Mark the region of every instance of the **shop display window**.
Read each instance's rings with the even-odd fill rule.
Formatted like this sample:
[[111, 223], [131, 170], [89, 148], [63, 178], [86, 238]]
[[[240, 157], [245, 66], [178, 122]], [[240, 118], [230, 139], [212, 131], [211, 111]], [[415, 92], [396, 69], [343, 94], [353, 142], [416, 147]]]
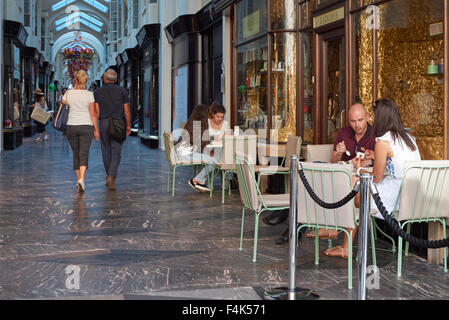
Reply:
[[[444, 87], [443, 83], [444, 49], [444, 2], [439, 0], [395, 0], [377, 6], [379, 20], [374, 20], [364, 11], [354, 15], [357, 37], [356, 42], [357, 46], [356, 50], [357, 60], [355, 71], [356, 94], [372, 113], [371, 102], [377, 98], [387, 97], [394, 100], [398, 106], [404, 126], [409, 128], [416, 139], [422, 158], [430, 160], [444, 158]], [[372, 44], [373, 24], [376, 30], [377, 44], [375, 57], [377, 64], [377, 72], [374, 86], [378, 92], [372, 92], [373, 85], [372, 72]]]
[[236, 123], [243, 129], [267, 129], [267, 88], [268, 66], [268, 57], [267, 38], [265, 37], [237, 48], [237, 119]]
[[295, 0], [271, 0], [271, 6], [269, 15], [271, 19], [271, 30], [290, 29], [296, 29], [296, 5]]
[[272, 106], [271, 137], [271, 141], [286, 141], [288, 135], [296, 135], [296, 91], [297, 87], [296, 74], [297, 65], [296, 63], [297, 51], [296, 53], [297, 40], [296, 33], [285, 32], [287, 33], [273, 33], [272, 50], [271, 79], [271, 108]]
[[313, 143], [313, 125], [314, 121], [313, 116], [313, 63], [312, 59], [313, 57], [312, 44], [313, 46], [312, 38], [313, 40], [312, 32], [304, 32], [302, 36], [303, 38], [302, 44], [303, 56], [303, 114], [303, 143]]
[[243, 0], [237, 4], [237, 42], [239, 43], [244, 41], [250, 39], [267, 32], [267, 1], [255, 0]]

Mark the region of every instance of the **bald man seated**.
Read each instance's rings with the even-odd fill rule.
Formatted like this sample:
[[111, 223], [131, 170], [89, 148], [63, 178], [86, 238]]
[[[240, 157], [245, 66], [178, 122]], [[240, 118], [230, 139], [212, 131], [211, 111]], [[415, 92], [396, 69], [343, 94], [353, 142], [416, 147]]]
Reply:
[[[336, 163], [340, 161], [360, 161], [359, 167], [373, 166], [374, 156], [375, 136], [374, 129], [368, 122], [369, 115], [364, 106], [360, 104], [356, 104], [350, 107], [348, 115], [349, 122], [349, 126], [340, 129], [337, 135], [334, 145], [334, 149], [331, 160], [332, 163]], [[319, 229], [319, 239], [334, 239], [338, 237], [338, 231], [330, 229]], [[365, 154], [365, 158], [362, 160], [356, 158], [357, 151]], [[315, 231], [312, 230], [306, 234], [306, 237], [311, 238], [315, 238]]]
[[369, 115], [364, 106], [360, 104], [355, 104], [350, 107], [348, 114], [349, 124], [350, 125], [340, 129], [335, 140], [333, 152], [331, 160], [332, 163], [336, 163], [340, 161], [349, 161], [355, 159], [357, 152], [365, 153], [365, 159], [360, 163], [363, 167], [372, 165], [374, 157], [375, 136], [372, 126], [368, 123]]

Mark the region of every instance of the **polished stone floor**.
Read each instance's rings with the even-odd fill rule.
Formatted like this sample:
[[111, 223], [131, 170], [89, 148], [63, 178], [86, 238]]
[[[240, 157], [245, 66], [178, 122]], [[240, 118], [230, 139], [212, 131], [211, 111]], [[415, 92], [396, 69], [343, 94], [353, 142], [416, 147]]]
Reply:
[[[116, 191], [107, 191], [99, 143], [94, 141], [91, 150], [89, 168], [86, 179], [86, 194], [76, 194], [71, 150], [65, 138], [58, 132], [51, 131], [50, 140], [38, 143], [32, 138], [25, 138], [23, 145], [14, 150], [3, 152], [0, 156], [0, 299], [85, 298], [164, 298], [260, 299], [265, 289], [286, 286], [288, 282], [288, 245], [276, 245], [274, 241], [284, 229], [284, 225], [270, 226], [260, 223], [257, 263], [251, 263], [254, 218], [249, 214], [245, 226], [243, 251], [238, 251], [241, 221], [241, 203], [237, 192], [227, 197], [223, 206], [219, 190], [211, 198], [206, 194], [199, 194], [190, 189], [186, 183], [193, 173], [189, 168], [178, 169], [175, 198], [166, 192], [167, 166], [164, 151], [146, 148], [136, 137], [129, 137], [124, 146]], [[378, 264], [380, 268], [379, 288], [368, 291], [367, 299], [449, 299], [449, 275], [444, 273], [441, 266], [430, 265], [423, 259], [413, 255], [405, 258], [402, 279], [396, 278], [396, 257], [391, 253], [378, 251]], [[298, 249], [297, 286], [314, 289], [322, 299], [355, 299], [357, 295], [357, 264], [354, 263], [354, 290], [347, 290], [347, 261], [321, 255], [320, 265], [314, 266], [313, 240], [301, 239]], [[322, 240], [321, 251], [327, 247], [327, 240]], [[378, 246], [386, 248], [387, 244], [378, 239]]]

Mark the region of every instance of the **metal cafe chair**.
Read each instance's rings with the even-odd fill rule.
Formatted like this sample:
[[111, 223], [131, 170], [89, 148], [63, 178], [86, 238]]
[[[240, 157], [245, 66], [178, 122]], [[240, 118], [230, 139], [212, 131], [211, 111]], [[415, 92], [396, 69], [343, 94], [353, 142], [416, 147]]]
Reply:
[[[318, 230], [321, 228], [328, 230], [335, 230], [344, 232], [348, 239], [348, 289], [352, 289], [352, 259], [353, 253], [352, 236], [353, 230], [357, 224], [358, 218], [358, 213], [352, 200], [343, 206], [337, 209], [325, 209], [319, 206], [309, 195], [300, 179], [298, 177], [297, 202], [297, 222], [302, 225], [298, 228], [298, 232], [303, 228], [307, 227], [315, 230], [315, 264], [319, 265], [319, 243]], [[337, 164], [319, 163], [301, 162], [303, 167], [304, 173], [315, 193], [325, 202], [333, 203], [340, 200], [352, 191], [352, 176], [353, 166], [346, 164]], [[373, 260], [375, 262], [375, 247], [373, 233], [371, 231], [371, 240]], [[350, 229], [349, 233], [346, 229]]]
[[287, 192], [288, 178], [289, 173], [290, 175], [290, 161], [289, 157], [295, 155], [299, 158], [301, 150], [302, 138], [297, 136], [288, 135], [286, 150], [286, 154], [283, 158], [281, 165], [277, 166], [270, 166], [264, 165], [266, 166], [260, 165], [255, 167], [255, 173], [258, 173], [257, 184], [260, 185], [260, 178], [264, 175], [268, 175], [281, 174], [285, 176], [284, 182], [285, 184], [285, 192]]
[[256, 262], [259, 218], [260, 214], [265, 211], [272, 211], [281, 210], [289, 208], [289, 194], [262, 195], [256, 181], [254, 170], [254, 166], [251, 162], [255, 161], [255, 158], [251, 161], [249, 156], [238, 152], [236, 154], [236, 163], [239, 187], [241, 198], [243, 203], [240, 245], [239, 250], [242, 250], [244, 225], [245, 213], [245, 209], [249, 209], [255, 213], [254, 239], [253, 252], [253, 262]]
[[[216, 170], [212, 171], [211, 196], [213, 189], [213, 183], [216, 171], [217, 171], [221, 174], [222, 182], [221, 180], [222, 192], [222, 203], [224, 203], [225, 192], [226, 186], [226, 176], [231, 173], [236, 173], [235, 156], [235, 137], [232, 135], [224, 135], [222, 139], [223, 146], [222, 151], [222, 156], [219, 162], [216, 163]], [[231, 186], [229, 183], [228, 190], [228, 194], [231, 195]]]
[[[168, 175], [167, 192], [171, 191], [170, 190], [170, 184], [171, 168], [173, 168], [172, 185], [172, 196], [174, 196], [175, 180], [176, 167], [187, 166], [191, 166], [195, 167], [198, 166], [205, 167], [208, 165], [202, 161], [192, 161], [178, 160], [176, 154], [174, 147], [173, 137], [171, 133], [164, 132], [163, 136], [164, 138], [164, 144], [166, 156], [169, 165], [168, 169]], [[208, 176], [209, 179], [209, 173]]]
[[[399, 203], [399, 210], [393, 212], [394, 217], [400, 224], [401, 228], [407, 226], [407, 233], [410, 233], [411, 224], [423, 222], [440, 222], [443, 228], [443, 237], [446, 238], [446, 220], [449, 216], [449, 160], [424, 160], [422, 161], [405, 162], [404, 174], [395, 207]], [[403, 239], [399, 236], [398, 243], [398, 265], [397, 276], [401, 278], [402, 268], [402, 253]], [[444, 249], [444, 272], [448, 272], [447, 263], [447, 246]], [[406, 241], [405, 252], [405, 256], [408, 256], [409, 247], [409, 243]]]

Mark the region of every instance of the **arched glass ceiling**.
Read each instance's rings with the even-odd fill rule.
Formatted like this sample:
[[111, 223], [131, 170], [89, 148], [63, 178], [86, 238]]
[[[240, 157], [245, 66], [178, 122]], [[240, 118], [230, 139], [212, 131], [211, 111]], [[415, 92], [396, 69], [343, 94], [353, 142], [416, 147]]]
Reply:
[[103, 22], [99, 20], [84, 12], [79, 12], [78, 11], [73, 13], [65, 16], [54, 22], [57, 28], [63, 24], [71, 25], [72, 24], [71, 20], [81, 17], [87, 21], [92, 23], [101, 28], [103, 26]]
[[[96, 0], [82, 0], [86, 3], [103, 12], [106, 13], [108, 12], [108, 7]], [[76, 1], [74, 0], [62, 0], [52, 5], [52, 11], [56, 11], [62, 8], [67, 5], [71, 4], [72, 3]], [[102, 1], [108, 2], [111, 0], [104, 0]]]
[[66, 23], [62, 23], [62, 24], [56, 27], [56, 31], [59, 31], [63, 29], [71, 26], [77, 23], [81, 23], [86, 26], [92, 29], [97, 32], [101, 32], [101, 28], [94, 24], [81, 17], [76, 17], [72, 19], [66, 21]]

